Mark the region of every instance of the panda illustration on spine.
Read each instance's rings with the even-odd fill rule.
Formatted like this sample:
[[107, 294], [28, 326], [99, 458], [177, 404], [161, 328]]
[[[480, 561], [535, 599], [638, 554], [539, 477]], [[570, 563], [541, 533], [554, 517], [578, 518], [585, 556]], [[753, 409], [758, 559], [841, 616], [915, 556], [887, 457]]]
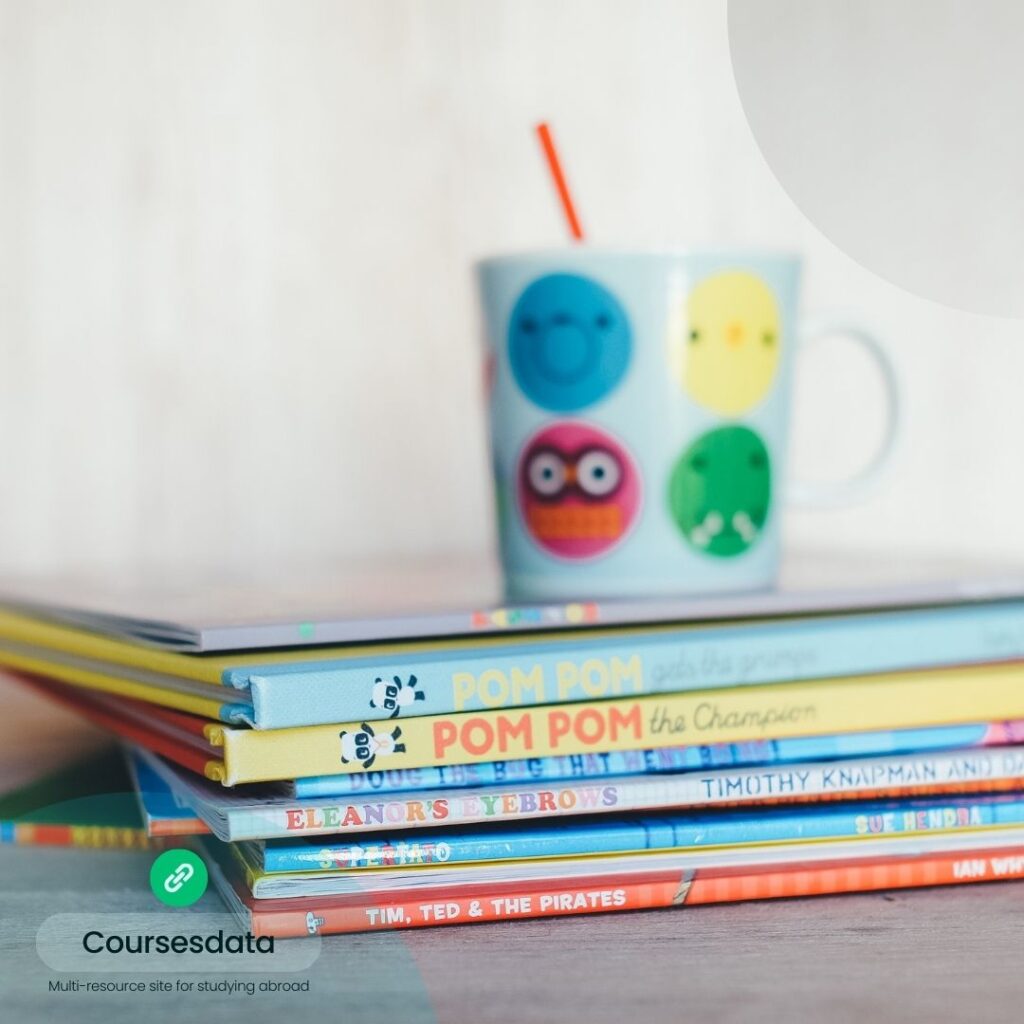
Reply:
[[396, 742], [401, 736], [401, 727], [395, 727], [390, 733], [376, 734], [371, 726], [363, 722], [357, 732], [342, 731], [339, 735], [341, 742], [341, 763], [346, 764], [358, 761], [364, 769], [369, 769], [378, 755], [385, 756], [395, 753], [404, 753], [406, 749], [404, 744]]
[[425, 700], [425, 692], [416, 689], [418, 681], [416, 675], [410, 675], [407, 682], [403, 683], [400, 677], [395, 675], [390, 682], [378, 676], [375, 680], [369, 707], [383, 709], [388, 712], [388, 718], [393, 718], [399, 715], [401, 709], [417, 701]]

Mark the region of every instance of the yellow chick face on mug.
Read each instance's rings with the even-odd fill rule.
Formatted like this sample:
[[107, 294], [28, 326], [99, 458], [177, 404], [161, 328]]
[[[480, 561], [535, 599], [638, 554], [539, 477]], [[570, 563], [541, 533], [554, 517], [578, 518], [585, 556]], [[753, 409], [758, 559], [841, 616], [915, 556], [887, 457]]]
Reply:
[[731, 416], [746, 412], [765, 397], [774, 379], [780, 357], [781, 327], [777, 301], [768, 286], [753, 274], [742, 271], [730, 271], [714, 275], [700, 282], [690, 293], [676, 345], [681, 382], [687, 393], [699, 404], [719, 414]]

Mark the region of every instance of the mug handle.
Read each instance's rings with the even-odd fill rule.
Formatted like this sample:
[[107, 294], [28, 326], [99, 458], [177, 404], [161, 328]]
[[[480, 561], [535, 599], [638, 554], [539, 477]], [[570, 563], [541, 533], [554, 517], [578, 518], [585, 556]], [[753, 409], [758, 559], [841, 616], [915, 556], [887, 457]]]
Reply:
[[798, 351], [806, 351], [809, 346], [818, 343], [824, 338], [841, 336], [859, 343], [872, 358], [882, 378], [886, 398], [887, 414], [887, 434], [866, 467], [858, 473], [844, 480], [834, 481], [789, 481], [785, 491], [786, 501], [798, 506], [822, 509], [836, 508], [864, 500], [879, 484], [890, 466], [902, 429], [902, 415], [899, 376], [883, 345], [874, 334], [857, 324], [843, 319], [822, 318], [814, 321], [800, 330]]

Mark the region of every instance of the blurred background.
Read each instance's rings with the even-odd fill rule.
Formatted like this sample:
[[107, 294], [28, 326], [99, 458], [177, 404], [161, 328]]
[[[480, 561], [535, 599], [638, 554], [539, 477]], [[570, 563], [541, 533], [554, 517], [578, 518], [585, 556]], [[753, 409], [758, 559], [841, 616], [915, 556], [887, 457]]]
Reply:
[[[485, 253], [564, 244], [565, 230], [531, 131], [536, 120], [552, 121], [589, 238], [601, 244], [748, 244], [796, 247], [806, 255], [804, 310], [849, 310], [886, 337], [905, 379], [908, 430], [888, 486], [856, 510], [788, 515], [790, 544], [1024, 557], [1018, 439], [1024, 431], [1022, 327], [1018, 321], [961, 313], [910, 295], [858, 266], [808, 223], [775, 180], [750, 133], [732, 77], [725, 0], [378, 0], [162, 2], [155, 0], [0, 0], [0, 548], [0, 571], [59, 570], [130, 564], [239, 566], [440, 552], [470, 558], [492, 551], [493, 535], [472, 261]], [[867, 458], [882, 429], [882, 386], [854, 348], [838, 340], [809, 352], [798, 375], [793, 464], [804, 477], [841, 477]]]

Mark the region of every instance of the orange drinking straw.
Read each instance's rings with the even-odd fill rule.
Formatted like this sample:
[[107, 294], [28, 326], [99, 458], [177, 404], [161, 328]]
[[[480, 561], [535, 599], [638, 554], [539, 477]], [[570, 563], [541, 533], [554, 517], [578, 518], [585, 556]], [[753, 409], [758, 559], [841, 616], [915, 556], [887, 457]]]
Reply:
[[553, 180], [567, 220], [570, 232], [574, 241], [582, 242], [584, 238], [582, 228], [578, 218], [551, 133], [549, 125], [544, 121], [536, 125], [536, 130]]

